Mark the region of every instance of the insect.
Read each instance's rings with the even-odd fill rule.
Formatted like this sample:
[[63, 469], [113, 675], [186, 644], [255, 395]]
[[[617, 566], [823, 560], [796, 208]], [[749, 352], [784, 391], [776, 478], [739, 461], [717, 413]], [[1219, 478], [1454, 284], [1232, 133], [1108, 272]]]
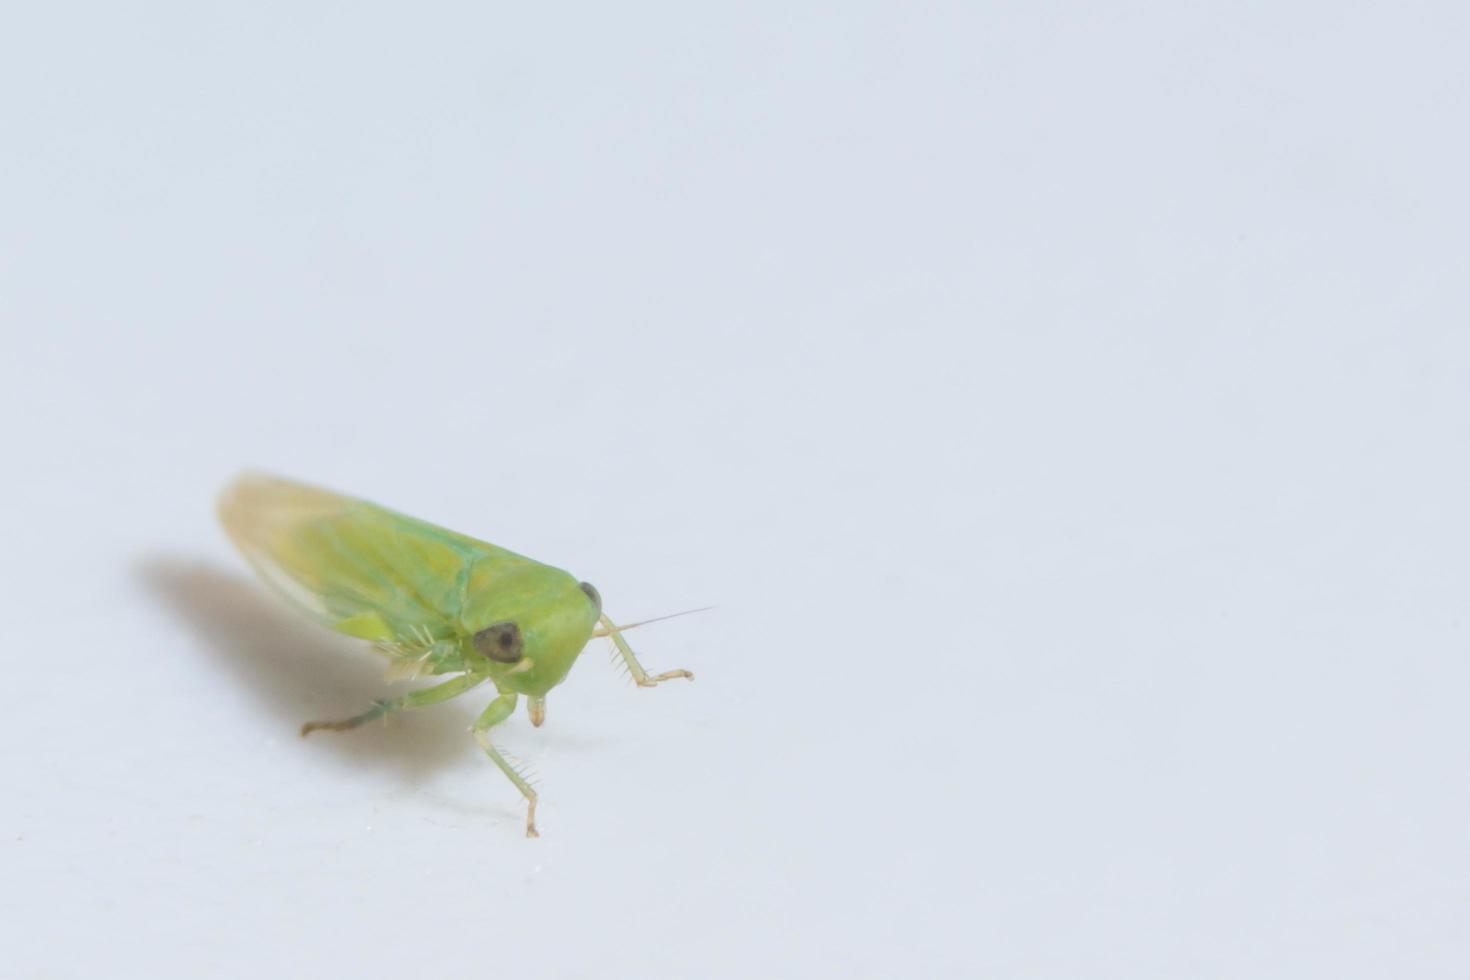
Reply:
[[273, 476], [246, 473], [226, 487], [219, 500], [219, 515], [226, 531], [259, 576], [310, 617], [339, 632], [369, 641], [390, 661], [389, 677], [456, 675], [437, 685], [375, 703], [360, 714], [338, 721], [312, 721], [301, 726], [302, 737], [316, 730], [345, 731], [398, 711], [441, 703], [490, 682], [498, 693], [470, 729], [483, 750], [527, 801], [526, 836], [539, 836], [535, 824], [537, 792], [489, 741], [490, 730], [511, 716], [523, 694], [533, 726], [544, 723], [546, 694], [564, 679], [591, 637], [609, 637], [638, 685], [649, 688], [672, 678], [694, 678], [687, 669], [648, 675], [621, 634], [639, 623], [618, 628], [603, 611], [598, 590], [567, 572], [486, 543], [360, 500]]

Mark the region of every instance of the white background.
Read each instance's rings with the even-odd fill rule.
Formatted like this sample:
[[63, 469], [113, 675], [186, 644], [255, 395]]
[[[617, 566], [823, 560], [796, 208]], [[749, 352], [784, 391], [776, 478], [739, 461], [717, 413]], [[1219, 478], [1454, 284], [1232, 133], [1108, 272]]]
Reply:
[[[1470, 19], [1463, 4], [549, 5], [150, 2], [17, 5], [0, 29], [1, 589], [6, 695], [0, 717], [0, 943], [7, 977], [1456, 977], [1470, 972], [1470, 695], [1467, 260]], [[533, 731], [520, 714], [499, 737], [542, 777], [541, 840], [521, 836], [522, 804], [465, 733], [482, 695], [348, 735], [297, 740], [300, 721], [355, 712], [385, 690], [373, 655], [298, 618], [256, 587], [213, 523], [214, 492], [247, 464], [358, 494], [565, 567], [599, 586], [613, 615], [630, 620], [711, 603], [719, 609], [633, 633], [649, 668], [690, 667], [698, 680], [643, 692], [618, 679], [597, 640]]]

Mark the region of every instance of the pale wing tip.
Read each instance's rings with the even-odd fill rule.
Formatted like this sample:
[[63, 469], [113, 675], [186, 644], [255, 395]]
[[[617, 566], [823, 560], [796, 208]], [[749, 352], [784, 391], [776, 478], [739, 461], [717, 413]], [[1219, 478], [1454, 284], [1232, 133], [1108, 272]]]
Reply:
[[315, 593], [293, 577], [281, 564], [282, 546], [288, 547], [292, 534], [309, 521], [338, 513], [352, 500], [324, 490], [258, 471], [247, 471], [240, 474], [221, 490], [217, 503], [219, 519], [230, 539], [265, 582], [312, 617], [331, 627], [333, 619]]
[[248, 553], [266, 545], [272, 534], [311, 519], [340, 511], [347, 499], [331, 492], [259, 471], [244, 471], [223, 488], [217, 500], [217, 512], [222, 525], [235, 544]]
[[281, 481], [276, 477], [259, 471], [245, 470], [236, 475], [220, 492], [216, 501], [216, 509], [220, 522], [238, 546], [244, 547], [243, 535], [245, 531], [255, 523], [253, 518], [262, 508], [263, 503], [270, 497], [270, 487]]

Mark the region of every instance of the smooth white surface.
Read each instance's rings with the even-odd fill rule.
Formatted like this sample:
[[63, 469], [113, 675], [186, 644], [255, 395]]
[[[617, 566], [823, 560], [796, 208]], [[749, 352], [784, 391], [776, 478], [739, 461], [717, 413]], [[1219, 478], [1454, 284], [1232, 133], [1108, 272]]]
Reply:
[[[0, 943], [7, 977], [1464, 977], [1470, 968], [1467, 484], [1467, 20], [1464, 4], [837, 5], [609, 5], [80, 3], [18, 6], [0, 33], [0, 420], [5, 680], [0, 726]], [[214, 491], [247, 464], [354, 492], [563, 566], [596, 583], [619, 618], [720, 607], [633, 634], [649, 668], [691, 667], [698, 680], [640, 692], [617, 680], [599, 641], [551, 699], [544, 729], [518, 716], [500, 738], [543, 776], [542, 840], [521, 837], [521, 804], [464, 732], [482, 696], [349, 735], [297, 740], [301, 720], [356, 711], [384, 690], [373, 656], [298, 619], [253, 585], [212, 521]]]

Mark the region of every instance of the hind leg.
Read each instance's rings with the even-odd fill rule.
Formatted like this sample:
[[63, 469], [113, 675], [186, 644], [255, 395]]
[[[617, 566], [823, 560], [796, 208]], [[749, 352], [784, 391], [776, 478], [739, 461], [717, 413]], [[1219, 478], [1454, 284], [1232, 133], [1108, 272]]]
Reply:
[[414, 691], [395, 699], [375, 702], [371, 708], [358, 715], [340, 721], [314, 721], [303, 724], [300, 731], [302, 738], [316, 730], [345, 731], [400, 710], [422, 707], [446, 701], [473, 688], [483, 682], [484, 678], [471, 675], [464, 675], [435, 686]]

